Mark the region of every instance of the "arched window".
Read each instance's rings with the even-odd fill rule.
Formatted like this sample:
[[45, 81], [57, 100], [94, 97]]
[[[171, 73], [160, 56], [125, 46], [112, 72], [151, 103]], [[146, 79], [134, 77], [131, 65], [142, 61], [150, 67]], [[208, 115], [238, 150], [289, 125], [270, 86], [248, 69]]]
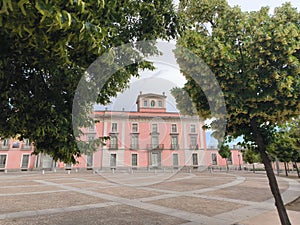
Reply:
[[155, 105], [155, 101], [153, 100], [151, 100], [151, 107], [154, 107]]

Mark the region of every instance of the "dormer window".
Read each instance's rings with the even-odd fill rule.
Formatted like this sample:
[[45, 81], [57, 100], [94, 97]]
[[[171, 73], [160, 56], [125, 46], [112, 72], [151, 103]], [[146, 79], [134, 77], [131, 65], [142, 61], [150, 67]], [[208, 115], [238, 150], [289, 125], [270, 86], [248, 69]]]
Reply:
[[151, 100], [151, 107], [155, 107], [155, 101], [153, 100]]
[[148, 101], [146, 100], [144, 100], [144, 107], [147, 107], [148, 105]]
[[118, 123], [112, 123], [112, 127], [111, 131], [112, 133], [116, 133], [118, 131], [117, 124]]
[[158, 107], [161, 108], [162, 108], [162, 101], [160, 99], [158, 102]]

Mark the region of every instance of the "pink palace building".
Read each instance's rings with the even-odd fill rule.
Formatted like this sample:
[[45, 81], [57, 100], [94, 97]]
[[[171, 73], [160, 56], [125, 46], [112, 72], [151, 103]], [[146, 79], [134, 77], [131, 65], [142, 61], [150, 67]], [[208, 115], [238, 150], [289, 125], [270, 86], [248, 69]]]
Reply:
[[[218, 153], [216, 148], [207, 148], [205, 131], [202, 129], [203, 123], [198, 117], [184, 116], [176, 112], [167, 112], [166, 107], [166, 96], [152, 93], [144, 94], [140, 93], [136, 101], [137, 107], [137, 111], [110, 111], [106, 110], [94, 112], [95, 126], [83, 129], [84, 133], [82, 140], [89, 141], [99, 137], [108, 136], [110, 137], [105, 146], [99, 146], [97, 150], [93, 153], [88, 155], [83, 155], [78, 159], [78, 163], [74, 165], [65, 164], [62, 162], [54, 162], [51, 157], [42, 154], [37, 156], [30, 155], [34, 148], [26, 139], [22, 142], [14, 140], [1, 140], [0, 147], [0, 171], [17, 170], [48, 169], [74, 169], [83, 168], [97, 170], [108, 170], [112, 169], [116, 170], [129, 169], [147, 170], [156, 169], [178, 169], [183, 167], [187, 167], [196, 169], [203, 168], [210, 166], [225, 166], [226, 162]], [[234, 149], [231, 158], [227, 159], [228, 164], [232, 167], [241, 168], [242, 160], [242, 155], [239, 149]]]

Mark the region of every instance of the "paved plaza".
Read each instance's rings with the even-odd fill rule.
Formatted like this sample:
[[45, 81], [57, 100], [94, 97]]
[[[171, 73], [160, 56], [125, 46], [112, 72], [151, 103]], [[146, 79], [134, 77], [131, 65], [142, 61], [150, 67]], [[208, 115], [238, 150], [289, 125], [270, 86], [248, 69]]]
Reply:
[[[50, 172], [40, 173], [42, 172], [6, 173], [0, 174], [0, 225], [14, 225], [19, 224], [38, 225], [45, 224], [49, 225], [98, 224], [112, 225], [137, 224], [171, 224], [192, 225], [201, 224], [218, 225], [235, 224], [252, 225], [256, 224], [273, 225], [280, 224], [275, 208], [274, 203], [265, 174], [240, 171], [227, 173], [217, 172], [211, 173], [207, 171], [199, 172], [156, 171], [144, 172], [104, 172], [82, 171], [76, 172], [72, 170], [69, 175], [67, 171]], [[279, 176], [278, 181], [285, 204], [294, 200], [300, 195], [300, 184], [298, 179], [289, 179]], [[299, 224], [300, 218], [300, 209], [294, 206], [293, 210], [287, 210], [293, 224]]]

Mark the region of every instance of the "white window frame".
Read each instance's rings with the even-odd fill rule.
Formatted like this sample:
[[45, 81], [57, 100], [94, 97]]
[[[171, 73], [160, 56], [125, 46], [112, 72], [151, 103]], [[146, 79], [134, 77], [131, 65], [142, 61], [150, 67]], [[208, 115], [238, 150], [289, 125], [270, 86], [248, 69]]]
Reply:
[[151, 108], [154, 108], [156, 104], [155, 100], [151, 100], [150, 103]]
[[[133, 133], [138, 133], [139, 129], [139, 127], [138, 123], [134, 122], [133, 124], [132, 122], [131, 131]], [[136, 125], [136, 131], [133, 129], [134, 125]]]
[[196, 133], [196, 125], [194, 124], [190, 124], [190, 133]]
[[[177, 124], [171, 124], [171, 133], [177, 133], [178, 128], [177, 130]], [[174, 126], [175, 128], [173, 131]]]
[[[30, 165], [30, 155], [31, 154], [23, 153], [21, 158], [20, 167], [22, 169], [28, 169]], [[27, 167], [23, 167], [23, 161], [24, 155], [25, 155], [29, 156], [28, 159], [28, 163]]]
[[163, 103], [162, 100], [158, 100], [158, 107], [161, 108], [163, 107]]
[[[174, 167], [178, 167], [179, 165], [179, 154], [175, 153], [173, 154], [172, 155], [172, 166]], [[177, 165], [174, 164], [174, 155], [178, 156], [177, 157]]]
[[2, 146], [9, 146], [10, 142], [10, 140], [8, 139], [3, 139], [2, 144]]
[[[157, 133], [158, 131], [158, 124], [157, 123], [153, 123], [152, 125], [151, 123], [151, 132], [153, 133]], [[154, 128], [153, 130], [154, 126], [156, 126], [156, 127], [155, 131]]]
[[148, 100], [143, 100], [143, 107], [148, 107]]
[[[86, 154], [86, 167], [89, 168], [93, 167], [94, 165], [94, 153], [90, 153], [92, 154]], [[88, 165], [88, 157], [91, 156], [92, 158], [92, 160], [91, 165]]]
[[4, 153], [6, 154], [0, 154], [0, 156], [5, 155], [6, 157], [6, 159], [4, 167], [0, 167], [0, 169], [6, 169], [7, 168], [8, 158], [8, 154]]
[[[134, 167], [138, 167], [139, 164], [138, 161], [139, 156], [138, 158], [138, 153], [132, 153], [131, 156], [131, 166]], [[133, 155], [136, 155], [136, 165], [133, 165]]]
[[[111, 124], [111, 132], [113, 133], [117, 133], [118, 131], [118, 123], [114, 122], [112, 123]], [[114, 127], [115, 124], [116, 127]]]

